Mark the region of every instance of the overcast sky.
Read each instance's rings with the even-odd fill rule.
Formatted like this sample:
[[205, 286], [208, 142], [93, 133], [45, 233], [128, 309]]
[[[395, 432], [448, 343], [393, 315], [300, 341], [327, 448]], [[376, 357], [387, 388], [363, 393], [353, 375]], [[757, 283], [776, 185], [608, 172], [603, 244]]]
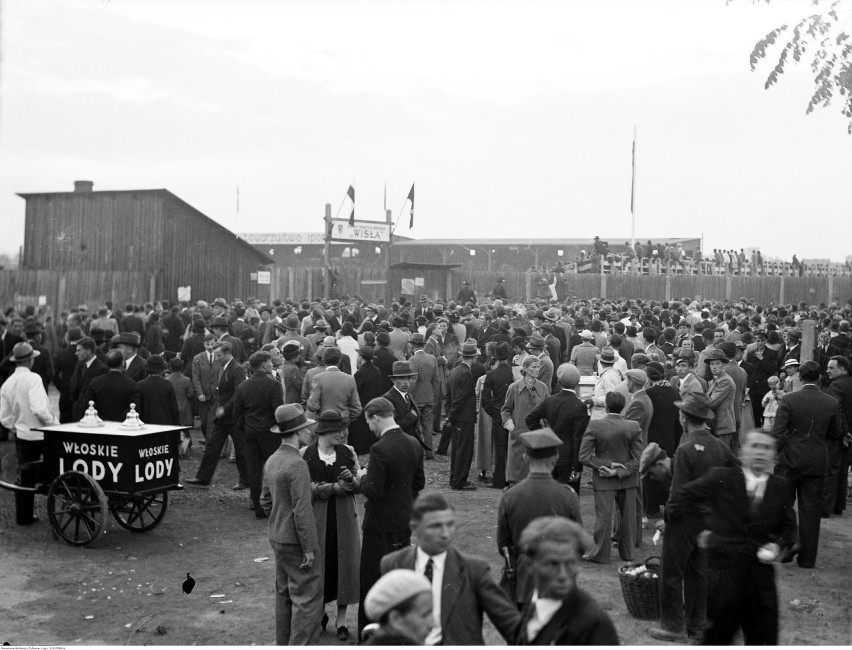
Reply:
[[[414, 237], [604, 237], [613, 243], [630, 237], [631, 150], [634, 126], [638, 127], [636, 238], [704, 236], [704, 249], [759, 246], [766, 256], [843, 259], [852, 252], [852, 220], [848, 201], [852, 170], [852, 141], [838, 106], [804, 115], [812, 84], [806, 67], [783, 75], [779, 86], [763, 90], [772, 62], [751, 73], [748, 59], [755, 42], [776, 26], [813, 12], [808, 0], [754, 4], [749, 0], [644, 0], [572, 2], [415, 2], [203, 0], [7, 0], [2, 7], [2, 58], [0, 122], [0, 212], [4, 229], [0, 252], [15, 252], [23, 242], [24, 202], [15, 192], [71, 191], [75, 179], [93, 180], [96, 190], [166, 188], [228, 228], [238, 232], [320, 232], [326, 202], [336, 216], [354, 178], [357, 218], [382, 220], [384, 186], [393, 216], [403, 215], [396, 234]], [[409, 231], [406, 195], [416, 181], [415, 227]], [[852, 2], [841, 16], [848, 31], [852, 26]]]

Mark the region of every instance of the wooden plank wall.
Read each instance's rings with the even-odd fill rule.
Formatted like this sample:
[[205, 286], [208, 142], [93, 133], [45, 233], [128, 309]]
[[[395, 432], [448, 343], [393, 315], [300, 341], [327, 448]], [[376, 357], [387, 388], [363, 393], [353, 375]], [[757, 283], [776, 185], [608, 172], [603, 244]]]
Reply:
[[151, 274], [142, 272], [77, 270], [73, 271], [20, 269], [16, 270], [0, 270], [0, 303], [3, 309], [14, 304], [16, 295], [37, 297], [44, 294], [47, 303], [56, 315], [84, 303], [92, 310], [107, 300], [123, 307], [126, 302], [141, 303], [152, 300], [156, 297], [150, 294]]

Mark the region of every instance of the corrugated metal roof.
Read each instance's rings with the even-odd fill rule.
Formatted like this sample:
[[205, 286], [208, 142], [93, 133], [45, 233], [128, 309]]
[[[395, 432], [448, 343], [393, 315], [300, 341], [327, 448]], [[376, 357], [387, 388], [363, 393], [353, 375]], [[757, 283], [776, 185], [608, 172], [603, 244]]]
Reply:
[[[443, 246], [521, 246], [525, 247], [540, 246], [552, 246], [561, 245], [570, 246], [585, 245], [589, 246], [593, 245], [593, 238], [542, 238], [532, 239], [510, 238], [483, 238], [481, 239], [424, 239], [401, 242], [394, 242], [394, 247]], [[649, 239], [655, 243], [675, 243], [687, 241], [700, 240], [700, 237], [690, 237], [674, 238], [669, 237], [665, 238], [636, 238], [643, 243]], [[611, 245], [622, 245], [621, 241], [629, 241], [629, 238], [612, 238], [602, 237], [602, 241], [607, 241]]]

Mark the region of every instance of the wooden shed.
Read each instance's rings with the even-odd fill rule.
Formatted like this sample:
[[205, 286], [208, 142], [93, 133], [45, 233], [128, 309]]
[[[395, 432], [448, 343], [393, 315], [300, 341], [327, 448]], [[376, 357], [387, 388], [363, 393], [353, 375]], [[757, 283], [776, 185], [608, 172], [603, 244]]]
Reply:
[[262, 300], [269, 299], [269, 284], [258, 284], [258, 271], [267, 271], [273, 260], [166, 189], [115, 191], [93, 191], [92, 181], [76, 181], [74, 192], [20, 193], [26, 202], [25, 233], [22, 268], [56, 270], [93, 270], [150, 274], [154, 295], [174, 302], [178, 297], [178, 287], [191, 287], [191, 300], [256, 296]]

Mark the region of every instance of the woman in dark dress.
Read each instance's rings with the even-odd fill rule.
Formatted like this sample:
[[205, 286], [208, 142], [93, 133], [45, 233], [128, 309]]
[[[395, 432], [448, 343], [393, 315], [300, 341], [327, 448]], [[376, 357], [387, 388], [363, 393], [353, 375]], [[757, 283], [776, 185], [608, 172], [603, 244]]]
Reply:
[[[371, 400], [384, 394], [381, 372], [373, 363], [373, 351], [371, 347], [362, 346], [359, 351], [360, 359], [360, 366], [354, 375], [357, 391], [362, 405], [366, 405]], [[370, 430], [363, 412], [349, 425], [349, 442], [358, 454], [368, 454], [370, 448], [377, 438]]]
[[[345, 641], [350, 638], [346, 622], [347, 606], [359, 602], [360, 585], [359, 578], [359, 559], [361, 554], [360, 533], [354, 495], [358, 488], [359, 480], [357, 476], [360, 467], [354, 449], [342, 443], [348, 433], [340, 412], [328, 410], [318, 415], [315, 431], [317, 441], [305, 448], [303, 456], [308, 465], [312, 487], [312, 500], [319, 541], [317, 564], [322, 569], [324, 590], [324, 603], [337, 602], [336, 630], [338, 640]], [[324, 629], [328, 622], [328, 614], [324, 613], [321, 624]]]

